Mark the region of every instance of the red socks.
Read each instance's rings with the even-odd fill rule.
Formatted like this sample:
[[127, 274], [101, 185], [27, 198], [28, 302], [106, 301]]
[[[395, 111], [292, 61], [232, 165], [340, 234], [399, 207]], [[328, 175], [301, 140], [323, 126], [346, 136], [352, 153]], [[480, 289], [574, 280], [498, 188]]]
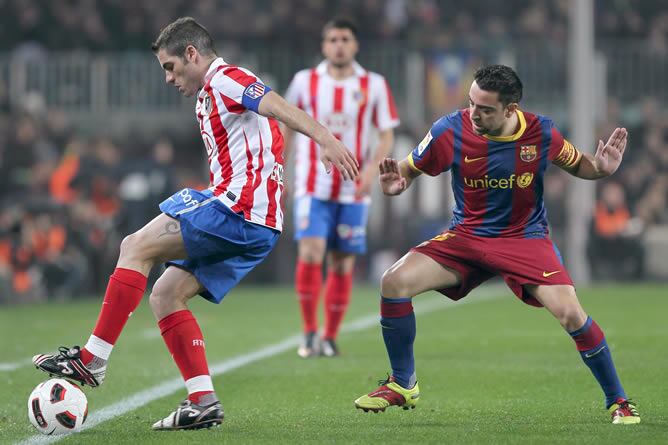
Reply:
[[148, 278], [136, 271], [122, 268], [116, 268], [109, 281], [98, 319], [90, 339], [81, 351], [81, 358], [85, 365], [90, 362], [94, 356], [107, 360], [115, 343], [120, 335], [129, 317], [139, 304], [144, 294]]
[[323, 338], [328, 339], [336, 339], [339, 328], [344, 317], [351, 298], [352, 280], [352, 273], [342, 274], [338, 274], [329, 270], [327, 278], [325, 296], [325, 326]]
[[197, 321], [189, 310], [182, 310], [173, 313], [160, 320], [158, 324], [164, 340], [183, 377], [189, 394], [188, 398], [194, 403], [200, 404], [200, 398], [214, 392], [206, 358], [203, 336]]
[[[322, 283], [322, 265], [308, 263], [298, 260], [296, 270], [296, 290], [301, 309], [305, 333], [317, 332], [318, 328], [317, 312]], [[351, 298], [352, 278], [352, 273], [340, 274], [328, 271], [325, 294], [325, 324], [323, 336], [328, 339], [335, 339]]]
[[312, 264], [303, 262], [298, 259], [295, 279], [297, 296], [300, 304], [304, 326], [304, 333], [316, 332], [318, 328], [317, 310], [319, 297], [322, 285], [322, 277], [321, 264]]

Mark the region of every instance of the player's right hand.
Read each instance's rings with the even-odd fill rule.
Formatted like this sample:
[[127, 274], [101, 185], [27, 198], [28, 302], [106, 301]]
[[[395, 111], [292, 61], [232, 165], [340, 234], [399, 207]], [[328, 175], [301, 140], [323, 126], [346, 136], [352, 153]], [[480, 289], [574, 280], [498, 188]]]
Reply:
[[392, 196], [402, 193], [407, 188], [407, 179], [400, 174], [398, 162], [397, 160], [390, 158], [384, 158], [379, 164], [379, 168], [380, 174], [379, 179], [381, 188], [384, 194]]
[[320, 158], [324, 165], [327, 172], [330, 173], [333, 164], [340, 172], [345, 180], [353, 180], [357, 178], [359, 174], [359, 166], [357, 161], [354, 156], [341, 141], [333, 137], [329, 143], [321, 145]]

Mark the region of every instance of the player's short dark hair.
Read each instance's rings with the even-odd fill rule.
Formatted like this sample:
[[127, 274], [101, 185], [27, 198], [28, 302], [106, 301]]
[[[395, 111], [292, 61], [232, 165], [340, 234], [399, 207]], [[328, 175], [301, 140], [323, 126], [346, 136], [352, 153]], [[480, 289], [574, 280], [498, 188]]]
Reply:
[[519, 103], [522, 97], [523, 85], [516, 72], [510, 67], [503, 65], [490, 65], [478, 69], [474, 74], [474, 78], [479, 88], [486, 91], [498, 92], [500, 102], [505, 106], [511, 103]]
[[183, 57], [186, 49], [190, 44], [194, 47], [203, 55], [207, 56], [216, 54], [212, 38], [207, 30], [192, 17], [181, 17], [163, 28], [155, 42], [153, 42], [151, 47], [154, 53], [164, 48], [168, 54]]
[[353, 35], [357, 40], [358, 36], [358, 29], [356, 24], [350, 19], [343, 17], [337, 17], [327, 22], [324, 26], [322, 32], [323, 40], [330, 29], [346, 29], [350, 30]]

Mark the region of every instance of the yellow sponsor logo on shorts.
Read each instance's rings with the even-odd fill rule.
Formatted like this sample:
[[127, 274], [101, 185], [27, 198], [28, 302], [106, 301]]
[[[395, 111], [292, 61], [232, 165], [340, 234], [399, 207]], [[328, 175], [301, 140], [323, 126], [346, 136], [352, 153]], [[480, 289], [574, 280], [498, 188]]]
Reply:
[[547, 272], [548, 271], [543, 271], [543, 277], [547, 278], [560, 272], [558, 269], [557, 271]]
[[444, 241], [455, 236], [455, 234], [450, 232], [447, 232], [440, 234], [431, 239], [431, 241]]
[[426, 246], [430, 243], [434, 241], [444, 241], [448, 239], [452, 238], [456, 235], [455, 234], [450, 232], [446, 232], [436, 236], [429, 240], [423, 242], [417, 246], [418, 248]]

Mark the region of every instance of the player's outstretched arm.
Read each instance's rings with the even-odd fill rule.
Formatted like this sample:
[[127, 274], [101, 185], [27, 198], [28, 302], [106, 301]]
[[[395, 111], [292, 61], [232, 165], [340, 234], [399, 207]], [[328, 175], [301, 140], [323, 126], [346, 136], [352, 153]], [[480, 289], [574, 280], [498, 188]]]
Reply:
[[421, 174], [410, 167], [408, 161], [404, 159], [400, 162], [391, 158], [384, 158], [379, 164], [379, 171], [380, 173], [379, 180], [381, 188], [384, 194], [391, 196], [399, 195], [410, 186], [414, 178]]
[[333, 164], [340, 172], [345, 179], [355, 179], [359, 176], [358, 164], [353, 154], [337, 139], [333, 136], [329, 130], [320, 124], [302, 110], [290, 104], [277, 93], [270, 91], [262, 97], [258, 110], [261, 115], [277, 119], [288, 127], [309, 137], [320, 145], [321, 160], [325, 166], [329, 173]]
[[612, 175], [620, 166], [627, 143], [627, 138], [628, 134], [626, 128], [616, 128], [605, 145], [602, 140], [598, 140], [598, 145], [594, 155], [583, 153], [582, 157], [577, 167], [573, 174], [578, 177], [585, 179], [600, 179]]

